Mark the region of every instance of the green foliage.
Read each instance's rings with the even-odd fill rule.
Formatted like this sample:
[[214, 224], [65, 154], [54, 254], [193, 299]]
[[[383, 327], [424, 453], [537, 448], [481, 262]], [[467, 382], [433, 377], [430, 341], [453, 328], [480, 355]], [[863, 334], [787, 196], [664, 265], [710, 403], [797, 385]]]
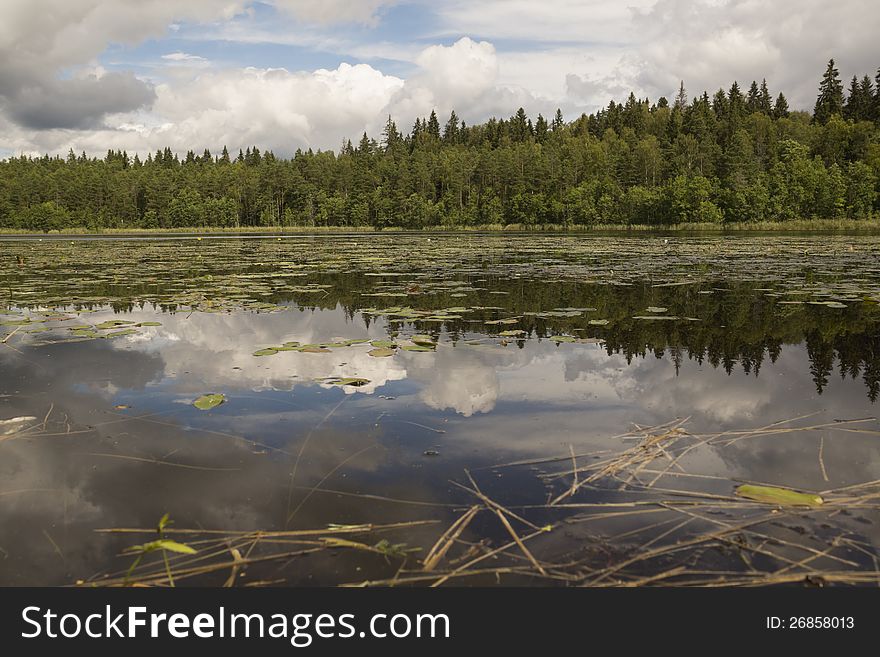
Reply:
[[481, 125], [467, 125], [453, 112], [442, 126], [436, 114], [418, 119], [409, 135], [402, 134], [390, 116], [378, 141], [364, 133], [356, 145], [346, 139], [339, 151], [299, 151], [286, 160], [252, 146], [232, 157], [224, 146], [219, 156], [189, 152], [182, 160], [167, 147], [141, 160], [122, 151], [109, 151], [103, 160], [70, 153], [65, 157], [15, 157], [0, 161], [0, 228], [39, 231], [75, 228], [326, 227], [422, 228], [514, 225], [522, 227], [699, 222], [780, 221], [844, 217], [864, 220], [877, 214], [880, 173], [880, 94], [868, 76], [853, 79], [847, 98], [832, 60], [823, 76], [813, 114], [791, 111], [783, 93], [773, 98], [766, 81], [752, 83], [744, 94], [738, 82], [712, 96], [705, 92], [689, 100], [683, 82], [672, 103], [663, 98], [653, 104], [632, 94], [625, 103], [610, 102], [607, 107], [567, 123], [559, 110], [549, 122], [539, 115], [534, 122], [521, 107], [508, 119], [492, 119]]

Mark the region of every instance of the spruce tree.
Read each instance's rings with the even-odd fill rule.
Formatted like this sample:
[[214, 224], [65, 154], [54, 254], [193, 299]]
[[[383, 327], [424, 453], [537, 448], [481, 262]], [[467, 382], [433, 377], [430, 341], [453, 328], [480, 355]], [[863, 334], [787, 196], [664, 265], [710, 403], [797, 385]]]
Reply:
[[843, 86], [840, 79], [838, 70], [836, 69], [834, 59], [831, 59], [821, 80], [817, 100], [814, 108], [813, 121], [824, 125], [835, 114], [841, 115], [843, 113], [844, 101]]
[[681, 81], [679, 90], [677, 94], [674, 102], [673, 107], [678, 109], [682, 112], [687, 107], [688, 101], [688, 97], [686, 91], [685, 86], [683, 81]]
[[860, 120], [863, 104], [860, 85], [857, 76], [854, 75], [851, 80], [850, 87], [844, 108], [843, 117], [855, 121]]
[[768, 116], [772, 114], [772, 99], [767, 84], [766, 79], [763, 79], [760, 87], [759, 104], [759, 111]]
[[451, 144], [457, 143], [459, 134], [459, 120], [457, 115], [454, 110], [452, 110], [449, 118], [444, 127], [443, 134], [443, 139], [444, 143]]
[[774, 119], [787, 118], [789, 115], [789, 108], [787, 100], [782, 92], [780, 92], [775, 102], [772, 113]]
[[428, 134], [440, 140], [440, 128], [438, 119], [436, 113], [436, 111], [432, 110], [427, 125], [426, 130]]
[[756, 81], [753, 80], [749, 90], [746, 102], [746, 107], [749, 113], [758, 112], [760, 104], [760, 92]]
[[540, 143], [544, 143], [547, 137], [548, 133], [548, 124], [545, 118], [539, 113], [535, 125], [535, 134], [536, 140]]

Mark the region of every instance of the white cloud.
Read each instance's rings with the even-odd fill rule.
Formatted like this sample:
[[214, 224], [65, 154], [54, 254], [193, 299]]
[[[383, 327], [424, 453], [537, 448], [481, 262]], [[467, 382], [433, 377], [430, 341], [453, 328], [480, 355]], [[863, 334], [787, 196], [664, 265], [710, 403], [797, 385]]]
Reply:
[[[520, 105], [532, 116], [562, 108], [567, 118], [624, 97], [633, 89], [641, 97], [671, 96], [683, 79], [691, 95], [766, 77], [773, 92], [784, 90], [793, 107], [810, 109], [825, 61], [834, 55], [844, 77], [873, 72], [877, 66], [872, 1], [844, 0], [832, 5], [820, 0], [803, 0], [795, 13], [787, 3], [758, 3], [751, 0], [630, 0], [627, 4], [602, 0], [497, 0], [424, 3], [436, 18], [411, 34], [384, 32], [374, 41], [368, 28], [346, 33], [330, 25], [345, 23], [374, 27], [396, 0], [344, 1], [269, 0], [279, 13], [273, 23], [254, 9], [253, 0], [116, 0], [5, 0], [0, 32], [0, 151], [63, 152], [70, 148], [99, 154], [111, 147], [143, 152], [168, 145], [177, 150], [258, 145], [285, 155], [300, 146], [336, 148], [345, 137], [354, 139], [365, 130], [376, 136], [389, 112], [403, 129], [435, 108], [443, 121], [452, 109], [471, 123], [493, 116], [508, 116]], [[125, 71], [102, 71], [98, 59], [110, 43], [130, 47], [172, 32], [206, 40], [288, 44], [335, 56], [340, 65], [319, 69], [221, 67], [192, 52], [179, 51], [162, 54], [148, 81]], [[344, 63], [381, 58], [400, 62], [393, 76], [377, 65]]]
[[171, 65], [194, 67], [194, 66], [203, 67], [210, 65], [210, 61], [200, 56], [178, 51], [162, 55], [161, 59]]

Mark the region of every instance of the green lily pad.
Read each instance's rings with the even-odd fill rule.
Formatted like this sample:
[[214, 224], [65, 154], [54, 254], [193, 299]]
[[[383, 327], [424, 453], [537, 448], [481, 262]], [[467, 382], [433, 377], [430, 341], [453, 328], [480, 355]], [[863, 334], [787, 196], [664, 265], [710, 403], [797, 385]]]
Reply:
[[655, 313], [663, 313], [667, 312], [668, 309], [664, 307], [660, 307], [650, 306], [646, 309], [646, 312]]
[[104, 334], [102, 337], [108, 339], [125, 336], [137, 334], [139, 332], [133, 328], [125, 329]]
[[224, 403], [226, 400], [225, 395], [213, 393], [211, 394], [202, 395], [193, 402], [193, 406], [200, 410], [210, 410]]
[[127, 326], [136, 323], [132, 321], [118, 320], [109, 320], [98, 324], [97, 324], [95, 328], [104, 330], [116, 328], [122, 326]]
[[370, 344], [374, 347], [382, 349], [392, 349], [396, 347], [396, 343], [390, 340], [373, 340]]
[[374, 357], [385, 357], [394, 356], [395, 350], [391, 348], [375, 348], [368, 351], [368, 355]]
[[760, 502], [788, 506], [807, 506], [812, 507], [821, 506], [824, 502], [823, 498], [819, 495], [811, 493], [803, 493], [785, 488], [744, 484], [737, 487], [736, 492], [738, 496]]
[[369, 379], [354, 377], [348, 377], [330, 381], [333, 385], [360, 387], [369, 383], [371, 383]]
[[420, 345], [405, 345], [400, 348], [406, 351], [417, 352], [432, 352], [436, 350], [431, 347]]
[[161, 326], [163, 325], [159, 322], [147, 321], [149, 322], [141, 322], [136, 324], [137, 327], [156, 327]]
[[412, 342], [417, 345], [426, 346], [435, 346], [436, 344], [432, 337], [427, 335], [415, 335], [411, 337]]
[[303, 353], [324, 354], [328, 354], [333, 352], [329, 349], [325, 348], [318, 345], [305, 345], [295, 349], [297, 351]]
[[551, 336], [549, 339], [552, 341], [559, 343], [572, 343], [576, 341], [576, 338], [569, 336]]
[[590, 319], [589, 324], [595, 326], [604, 326], [609, 324], [609, 320], [605, 319], [594, 319], [596, 320], [591, 320]]
[[522, 330], [505, 330], [507, 331], [502, 331], [497, 335], [505, 337], [514, 337], [526, 335], [526, 331]]
[[274, 355], [278, 353], [278, 349], [273, 347], [261, 349], [253, 353], [254, 356], [259, 357], [265, 356]]

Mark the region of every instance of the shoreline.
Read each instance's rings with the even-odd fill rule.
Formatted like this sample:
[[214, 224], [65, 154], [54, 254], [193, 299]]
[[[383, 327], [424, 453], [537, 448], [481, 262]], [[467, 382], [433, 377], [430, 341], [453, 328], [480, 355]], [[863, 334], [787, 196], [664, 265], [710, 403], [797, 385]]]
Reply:
[[829, 233], [858, 233], [871, 234], [880, 233], [880, 220], [812, 220], [781, 222], [751, 222], [723, 224], [705, 223], [687, 223], [671, 225], [638, 224], [634, 225], [614, 224], [579, 225], [566, 226], [560, 225], [525, 226], [521, 224], [466, 226], [438, 226], [415, 229], [398, 227], [378, 228], [370, 226], [296, 226], [274, 227], [188, 227], [157, 229], [131, 228], [107, 228], [92, 230], [81, 228], [71, 228], [46, 232], [31, 232], [12, 229], [0, 229], [0, 238], [55, 238], [69, 236], [143, 237], [158, 236], [178, 237], [208, 235], [231, 236], [334, 235], [361, 234], [497, 234], [564, 234], [683, 233], [720, 234], [756, 232], [763, 233], [791, 233], [806, 232]]

